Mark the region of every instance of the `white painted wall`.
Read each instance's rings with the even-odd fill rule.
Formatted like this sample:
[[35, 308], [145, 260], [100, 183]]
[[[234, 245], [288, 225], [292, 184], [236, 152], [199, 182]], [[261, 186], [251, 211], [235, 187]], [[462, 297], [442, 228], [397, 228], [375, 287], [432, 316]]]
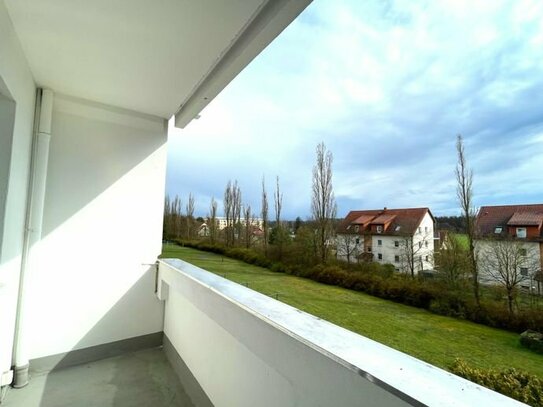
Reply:
[[[429, 213], [426, 213], [413, 236], [412, 247], [413, 245], [413, 253], [415, 257], [415, 271], [419, 272], [423, 270], [430, 270], [434, 268], [434, 223]], [[420, 243], [422, 247], [419, 246]], [[403, 251], [405, 254], [405, 249]]]
[[5, 117], [1, 117], [3, 127], [0, 131], [0, 159], [2, 160], [0, 174], [0, 198], [3, 208], [0, 213], [0, 284], [0, 374], [10, 369], [12, 362], [12, 353], [20, 269], [23, 241], [29, 169], [31, 151], [35, 96], [35, 86], [34, 81], [3, 1], [0, 1], [0, 93], [4, 100], [3, 104], [5, 113], [5, 99], [11, 99], [15, 104], [15, 117], [12, 134], [7, 134]]
[[29, 290], [29, 327], [27, 332], [31, 359], [160, 331], [163, 326], [163, 306], [154, 296], [154, 267], [145, 264], [154, 263], [161, 250], [162, 216], [165, 178], [167, 126], [166, 120], [55, 94], [42, 235], [42, 240], [36, 246], [37, 269], [32, 271]]
[[418, 403], [422, 405], [487, 406], [519, 406], [523, 404], [460, 378], [414, 358], [296, 309], [280, 302], [179, 260], [170, 260], [160, 262], [160, 282], [169, 288], [159, 293], [165, 296], [166, 307], [164, 332], [215, 406], [253, 407], [282, 406], [312, 407], [325, 406], [400, 406]]

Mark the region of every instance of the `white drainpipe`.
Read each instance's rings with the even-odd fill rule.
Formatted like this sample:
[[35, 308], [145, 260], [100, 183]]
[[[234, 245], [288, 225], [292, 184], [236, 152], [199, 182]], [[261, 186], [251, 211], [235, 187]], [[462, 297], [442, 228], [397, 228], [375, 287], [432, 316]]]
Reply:
[[51, 136], [51, 129], [53, 102], [53, 91], [46, 89], [38, 90], [36, 106], [36, 117], [40, 117], [37, 123], [33, 143], [26, 221], [19, 289], [14, 347], [14, 359], [15, 365], [13, 386], [18, 388], [28, 385], [29, 356], [27, 343], [28, 335], [27, 329], [28, 321], [28, 291], [36, 265], [33, 247], [41, 239], [49, 150], [49, 144]]

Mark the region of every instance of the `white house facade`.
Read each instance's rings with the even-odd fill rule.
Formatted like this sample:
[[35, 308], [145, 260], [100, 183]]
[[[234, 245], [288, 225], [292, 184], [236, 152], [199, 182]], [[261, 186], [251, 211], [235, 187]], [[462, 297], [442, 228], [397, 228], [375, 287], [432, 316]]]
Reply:
[[543, 204], [523, 205], [484, 206], [480, 208], [476, 221], [476, 235], [475, 246], [477, 254], [480, 281], [484, 284], [508, 283], [543, 294], [543, 276], [541, 271], [543, 267]]
[[435, 222], [429, 208], [389, 209], [379, 210], [351, 211], [339, 227], [337, 235], [337, 253], [338, 259], [352, 263], [364, 260], [369, 260], [385, 264], [393, 264], [396, 271], [405, 273], [409, 272], [418, 273], [424, 270], [432, 270], [434, 266], [434, 238]]

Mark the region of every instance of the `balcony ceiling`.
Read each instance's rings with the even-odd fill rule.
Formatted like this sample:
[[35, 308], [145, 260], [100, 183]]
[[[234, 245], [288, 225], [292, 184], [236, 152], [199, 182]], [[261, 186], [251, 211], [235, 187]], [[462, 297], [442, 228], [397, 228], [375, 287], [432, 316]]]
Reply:
[[[37, 84], [62, 93], [167, 118], [178, 112], [179, 108], [189, 100], [202, 83], [212, 81], [210, 74], [255, 19], [259, 19], [271, 2], [264, 0], [114, 0], [5, 0], [14, 26]], [[215, 78], [217, 93], [260, 51], [306, 7], [310, 0], [273, 0], [281, 4], [282, 18], [268, 18], [274, 28], [264, 41], [259, 42], [257, 51], [234, 64], [237, 72]], [[192, 117], [216, 95], [210, 93], [197, 108], [190, 109]]]

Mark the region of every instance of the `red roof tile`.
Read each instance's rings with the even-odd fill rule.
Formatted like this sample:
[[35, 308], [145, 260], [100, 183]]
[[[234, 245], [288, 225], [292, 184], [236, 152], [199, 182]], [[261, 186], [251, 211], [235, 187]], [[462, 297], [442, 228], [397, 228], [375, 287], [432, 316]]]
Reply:
[[514, 226], [541, 226], [543, 222], [543, 213], [518, 212], [515, 212], [509, 221], [508, 221], [507, 225]]
[[[480, 208], [476, 221], [476, 232], [481, 235], [494, 235], [497, 227], [502, 227], [502, 233], [507, 233], [507, 226], [530, 226], [531, 223], [521, 224], [516, 222], [530, 222], [543, 216], [543, 204], [533, 204], [531, 205], [515, 205], [493, 206], [484, 206]], [[540, 222], [535, 225], [540, 225]], [[508, 223], [512, 221], [514, 223]]]
[[410, 235], [414, 234], [427, 212], [433, 218], [429, 208], [417, 208], [387, 209], [369, 210], [357, 210], [349, 212], [338, 228], [338, 233], [353, 233], [354, 229], [348, 226], [356, 224], [365, 226], [359, 229], [359, 234], [363, 234], [368, 231], [367, 224], [385, 224], [391, 221], [388, 227], [383, 231], [382, 235]]

